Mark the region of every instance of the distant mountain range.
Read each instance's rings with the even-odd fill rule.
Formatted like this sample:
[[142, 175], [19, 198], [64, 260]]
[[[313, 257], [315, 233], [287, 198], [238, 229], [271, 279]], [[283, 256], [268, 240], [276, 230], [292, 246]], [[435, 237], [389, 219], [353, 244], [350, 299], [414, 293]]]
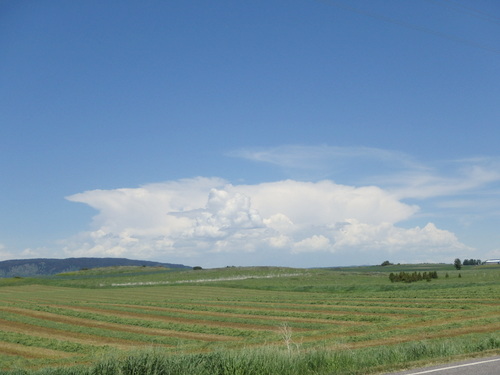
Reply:
[[37, 259], [28, 259], [0, 261], [0, 277], [24, 277], [48, 275], [52, 275], [60, 273], [100, 267], [123, 266], [158, 266], [170, 268], [190, 269], [191, 267], [179, 264], [163, 263], [150, 261], [134, 260], [123, 258], [81, 258], [51, 259], [39, 258]]

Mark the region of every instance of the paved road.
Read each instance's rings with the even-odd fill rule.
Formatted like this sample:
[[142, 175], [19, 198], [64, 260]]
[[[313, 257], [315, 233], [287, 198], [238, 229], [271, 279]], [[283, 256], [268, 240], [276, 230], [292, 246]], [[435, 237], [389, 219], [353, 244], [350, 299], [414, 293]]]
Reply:
[[402, 372], [392, 373], [390, 375], [421, 375], [419, 374], [441, 375], [500, 375], [500, 356], [494, 356], [496, 357], [482, 358], [443, 365], [425, 368], [410, 370]]

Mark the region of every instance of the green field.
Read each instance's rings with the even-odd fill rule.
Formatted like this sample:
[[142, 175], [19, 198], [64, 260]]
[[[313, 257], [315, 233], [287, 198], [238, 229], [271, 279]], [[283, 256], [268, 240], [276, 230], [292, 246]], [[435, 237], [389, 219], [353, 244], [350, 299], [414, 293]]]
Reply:
[[[174, 361], [167, 366], [199, 366], [190, 373], [235, 374], [266, 373], [261, 369], [249, 370], [255, 362], [268, 362], [269, 374], [276, 370], [273, 366], [281, 366], [282, 373], [293, 373], [284, 368], [290, 363], [305, 374], [362, 374], [382, 372], [427, 361], [442, 361], [459, 356], [469, 356], [500, 352], [500, 269], [496, 266], [467, 266], [458, 271], [451, 265], [428, 264], [319, 269], [296, 269], [263, 267], [184, 271], [144, 267], [121, 267], [89, 270], [41, 278], [18, 278], [0, 279], [0, 370], [6, 373], [29, 373], [50, 367], [69, 367], [94, 374], [108, 372], [96, 369], [125, 364], [134, 357], [136, 362]], [[438, 272], [438, 279], [408, 283], [390, 283], [389, 272]], [[224, 370], [202, 369], [215, 361], [225, 362]], [[150, 370], [151, 373], [175, 373]]]

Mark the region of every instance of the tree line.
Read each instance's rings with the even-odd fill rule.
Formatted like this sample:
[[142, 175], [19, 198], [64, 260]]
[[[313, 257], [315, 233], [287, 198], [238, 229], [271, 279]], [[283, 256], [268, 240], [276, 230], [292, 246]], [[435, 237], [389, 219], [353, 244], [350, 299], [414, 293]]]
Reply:
[[479, 259], [464, 259], [463, 263], [461, 261], [459, 258], [456, 258], [454, 262], [454, 265], [457, 270], [460, 270], [463, 264], [464, 265], [464, 266], [471, 265], [482, 265], [482, 261]]
[[483, 262], [479, 259], [464, 259], [463, 264], [464, 265], [481, 265], [482, 263]]

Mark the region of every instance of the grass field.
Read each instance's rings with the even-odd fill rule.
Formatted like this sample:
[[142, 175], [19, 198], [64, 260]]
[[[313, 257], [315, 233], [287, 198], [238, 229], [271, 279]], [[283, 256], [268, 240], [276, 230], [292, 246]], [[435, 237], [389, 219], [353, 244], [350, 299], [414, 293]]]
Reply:
[[[182, 271], [144, 267], [124, 267], [90, 270], [37, 279], [19, 278], [0, 279], [0, 369], [6, 373], [28, 373], [50, 367], [92, 369], [93, 373], [107, 373], [103, 368], [107, 366], [110, 373], [135, 373], [110, 368], [136, 358], [137, 363], [146, 361], [182, 361], [199, 366], [195, 373], [191, 367], [185, 373], [264, 374], [263, 368], [249, 371], [255, 361], [268, 362], [269, 371], [279, 365], [283, 373], [295, 373], [282, 367], [289, 363], [304, 374], [362, 374], [382, 372], [422, 361], [438, 361], [462, 355], [468, 356], [500, 352], [500, 268], [493, 266], [467, 266], [458, 271], [451, 265], [395, 265], [330, 269], [243, 268], [231, 267], [216, 270]], [[390, 283], [389, 272], [410, 272], [438, 271], [439, 279], [410, 283]], [[220, 371], [209, 368], [201, 370], [202, 363], [214, 363], [216, 357], [233, 366]], [[308, 363], [307, 371], [294, 362]]]

